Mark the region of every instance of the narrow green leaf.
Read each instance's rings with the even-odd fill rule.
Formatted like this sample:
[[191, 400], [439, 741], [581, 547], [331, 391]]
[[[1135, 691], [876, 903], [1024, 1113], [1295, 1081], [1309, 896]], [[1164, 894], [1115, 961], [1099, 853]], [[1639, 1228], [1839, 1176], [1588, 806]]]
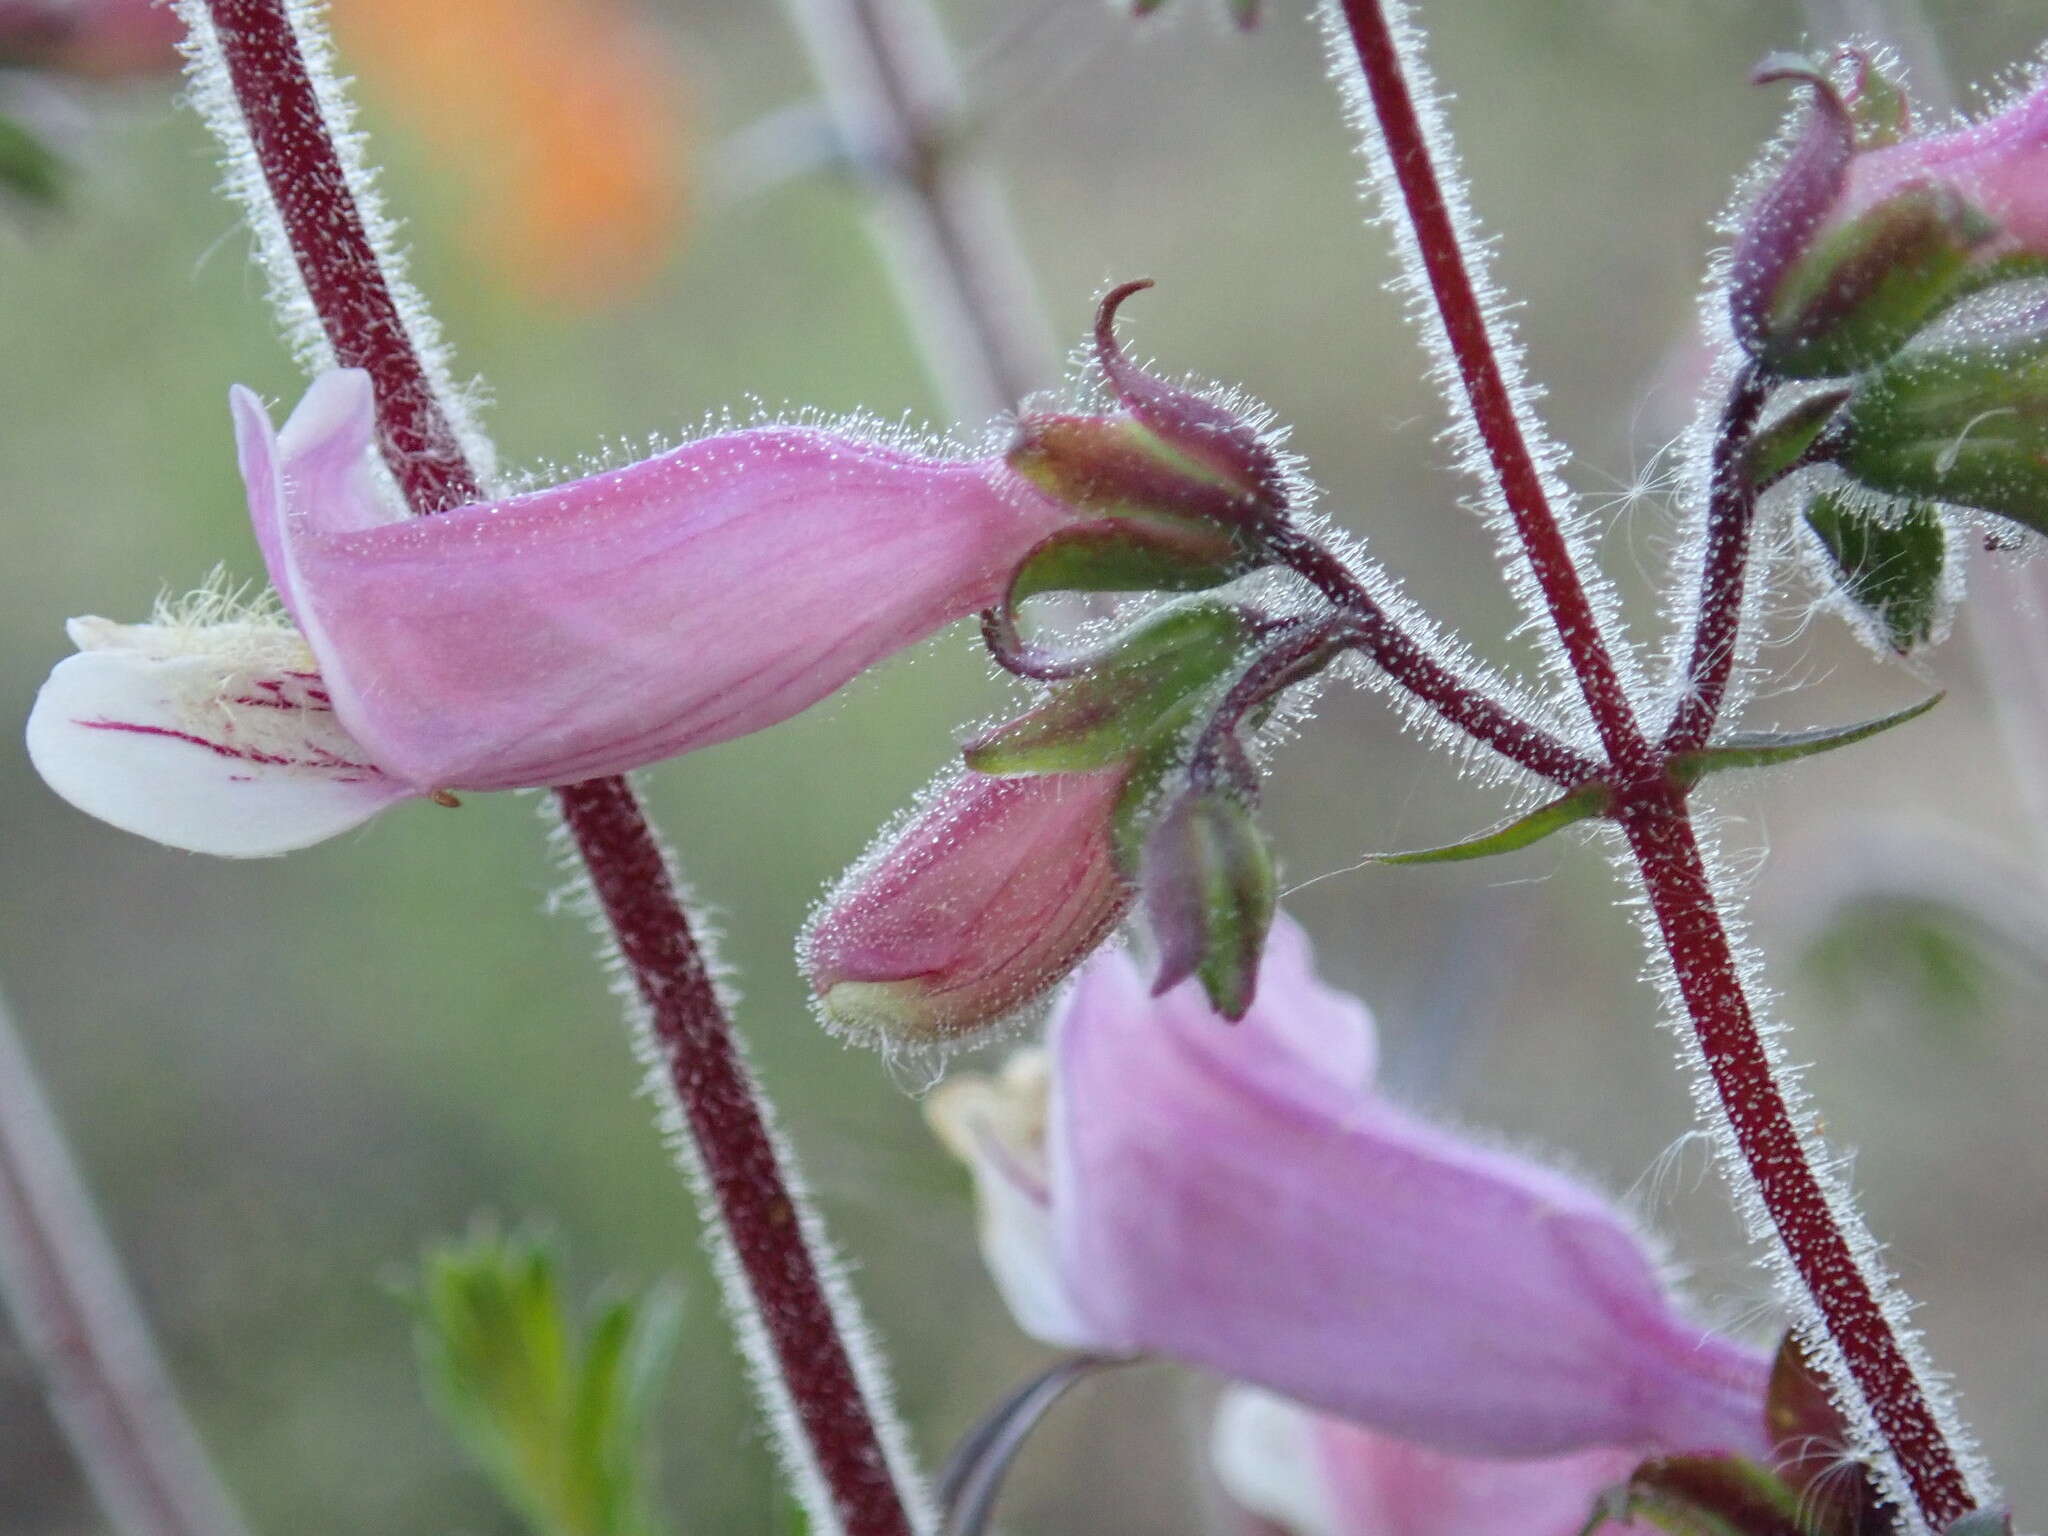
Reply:
[[548, 1242], [529, 1236], [504, 1237], [484, 1226], [464, 1241], [428, 1254], [415, 1300], [417, 1349], [426, 1390], [476, 1462], [535, 1536], [654, 1536], [651, 1459], [645, 1454], [644, 1422], [676, 1337], [676, 1297], [668, 1287], [602, 1304], [586, 1324], [575, 1316], [562, 1285], [560, 1256]]
[[1946, 696], [1940, 692], [1923, 701], [1889, 715], [1851, 725], [1785, 733], [1737, 733], [1706, 749], [1673, 757], [1671, 773], [1689, 786], [1711, 773], [1737, 769], [1769, 767], [1848, 746], [1910, 721], [1928, 712]]
[[0, 191], [36, 207], [47, 208], [57, 205], [62, 199], [67, 168], [63, 160], [26, 127], [7, 114], [0, 113]]
[[1435, 848], [1375, 856], [1374, 862], [1389, 864], [1421, 864], [1459, 861], [1503, 854], [1525, 848], [1578, 821], [1606, 814], [1612, 795], [1606, 785], [1586, 784], [1493, 830], [1464, 841]]

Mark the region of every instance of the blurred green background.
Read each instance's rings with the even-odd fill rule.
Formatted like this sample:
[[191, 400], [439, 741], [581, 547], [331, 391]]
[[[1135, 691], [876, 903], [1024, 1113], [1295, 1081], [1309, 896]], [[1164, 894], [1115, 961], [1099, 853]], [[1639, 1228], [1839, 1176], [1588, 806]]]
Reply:
[[[692, 1208], [660, 1148], [586, 930], [544, 909], [558, 885], [533, 797], [473, 796], [459, 813], [412, 805], [334, 843], [275, 862], [225, 864], [163, 850], [83, 819], [41, 787], [11, 731], [0, 732], [0, 982], [50, 1083], [199, 1422], [258, 1531], [307, 1536], [513, 1530], [419, 1398], [405, 1317], [384, 1282], [479, 1212], [552, 1223], [584, 1279], [681, 1277], [684, 1339], [658, 1431], [680, 1531], [774, 1532], [783, 1512], [700, 1252]], [[1862, 869], [1909, 889], [1922, 857], [1973, 891], [1972, 837], [2030, 868], [2037, 853], [1970, 648], [1960, 637], [1913, 668], [1877, 664], [1795, 579], [1784, 587], [1755, 725], [1846, 721], [1949, 688], [1938, 715], [1878, 745], [1723, 792], [1729, 843], [1755, 894], [1755, 931], [1835, 1145], [1853, 1149], [1868, 1213], [2024, 1517], [2048, 1503], [2048, 1317], [2042, 1308], [2048, 1054], [2026, 942], [2047, 921], [2023, 879], [1999, 909], [2020, 942], [1975, 946], [1961, 924], [1889, 910], [1823, 923]], [[1309, 28], [1287, 5], [1253, 38], [1231, 36], [1202, 9], [1134, 30], [1093, 0], [1060, 0], [1026, 18], [994, 0], [959, 0], [946, 14], [964, 51], [1001, 34], [1036, 63], [987, 136], [1059, 335], [1078, 339], [1104, 281], [1151, 274], [1162, 286], [1131, 310], [1138, 346], [1174, 367], [1243, 382], [1292, 421], [1337, 519], [1362, 533], [1432, 611], [1488, 638], [1516, 622], [1436, 433], [1442, 418], [1391, 296], [1385, 238], [1361, 227], [1353, 158]], [[1723, 1210], [1617, 888], [1596, 845], [1560, 840], [1507, 861], [1429, 871], [1352, 869], [1364, 852], [1456, 838], [1499, 814], [1369, 699], [1339, 690], [1277, 766], [1268, 819], [1327, 969], [1378, 1009], [1393, 1080], [1412, 1097], [1628, 1189], [1688, 1257], [1712, 1315], [1768, 1330], [1770, 1299]], [[223, 407], [231, 381], [289, 403], [298, 392], [203, 132], [165, 86], [93, 94], [98, 123], [69, 210], [0, 230], [0, 719], [21, 720], [73, 613], [135, 617], [218, 562], [257, 574]], [[1628, 494], [1681, 419], [1650, 387], [1682, 364], [1713, 214], [1783, 105], [1743, 80], [1760, 54], [1801, 40], [1797, 8], [1759, 0], [1426, 4], [1470, 177], [1558, 433], [1572, 444], [1640, 633], [1659, 633], [1646, 597], [1672, 542], [1668, 508]], [[896, 662], [791, 724], [654, 770], [647, 789], [745, 984], [741, 1023], [883, 1339], [928, 1458], [1043, 1355], [1012, 1330], [975, 1258], [967, 1190], [882, 1062], [823, 1037], [804, 1005], [789, 946], [808, 904], [996, 697], [964, 630]], [[727, 136], [811, 91], [801, 50], [774, 9], [735, 0], [675, 0], [659, 14], [693, 94], [705, 193], [653, 283], [591, 313], [552, 313], [476, 267], [462, 239], [461, 165], [428, 154], [365, 92], [374, 153], [458, 362], [494, 392], [487, 422], [509, 464], [541, 466], [758, 400], [942, 419], [864, 231], [859, 189], [825, 179], [719, 196]], [[1157, 1370], [1089, 1388], [1032, 1446], [1006, 1508], [1017, 1533], [1189, 1533], [1214, 1517], [1194, 1476], [1205, 1387]], [[0, 1531], [65, 1536], [101, 1529], [15, 1342], [0, 1329]], [[2048, 5], [1948, 0], [1932, 16], [1958, 79], [1988, 79], [2048, 34]]]

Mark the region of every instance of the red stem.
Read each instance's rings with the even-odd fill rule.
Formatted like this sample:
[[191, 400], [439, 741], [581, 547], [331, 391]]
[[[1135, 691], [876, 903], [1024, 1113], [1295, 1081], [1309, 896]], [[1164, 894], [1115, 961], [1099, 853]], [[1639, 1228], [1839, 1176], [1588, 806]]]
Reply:
[[1400, 686], [1433, 709], [1442, 718], [1519, 765], [1567, 788], [1601, 775], [1601, 765], [1581, 755], [1532, 722], [1523, 719], [1443, 665], [1398, 625], [1342, 561], [1318, 541], [1297, 537], [1285, 550], [1286, 563], [1308, 580], [1354, 622], [1362, 650]]
[[1476, 423], [1521, 543], [1608, 755], [1624, 772], [1642, 772], [1653, 758], [1616, 670], [1570, 548], [1551, 506], [1510, 395], [1406, 78], [1398, 48], [1379, 0], [1343, 0], [1342, 7], [1428, 278]]
[[1705, 546], [1692, 647], [1682, 693], [1662, 746], [1667, 753], [1694, 752], [1707, 745], [1717, 720], [1733, 667], [1745, 593], [1750, 537], [1759, 490], [1752, 482], [1745, 449], [1770, 390], [1753, 365], [1746, 365], [1735, 381], [1723, 413], [1713, 455], [1705, 530]]
[[[651, 1027], [800, 1424], [847, 1536], [910, 1536], [912, 1529], [815, 1260], [805, 1240], [771, 1134], [652, 829], [625, 779], [611, 777], [556, 789], [561, 810], [650, 1017]], [[282, 0], [207, 0], [235, 94], [314, 306], [341, 363], [367, 368], [375, 384], [382, 448], [413, 512], [423, 515], [482, 498], [481, 479], [467, 462], [398, 313], [330, 135]]]
[[1624, 798], [1617, 813], [1639, 867], [1700, 1047], [1737, 1142], [1782, 1241], [1903, 1473], [1923, 1519], [1937, 1532], [1976, 1507], [1932, 1408], [1841, 1228], [1813, 1167], [1762, 1041], [1700, 851], [1682, 790], [1666, 782], [1642, 787]]
[[[1669, 774], [1668, 748], [1645, 740], [1621, 688], [1570, 550], [1549, 508], [1501, 373], [1380, 0], [1341, 1], [1434, 294], [1479, 426], [1529, 560], [1611, 760], [1607, 775], [1687, 1011], [1735, 1140], [1778, 1235], [1902, 1474], [1921, 1518], [1938, 1532], [1975, 1507], [1955, 1454], [1828, 1200], [1771, 1065], [1695, 834], [1684, 792]], [[1710, 730], [1732, 660], [1748, 550], [1748, 512], [1724, 497], [1709, 513], [1720, 533], [1708, 555], [1691, 677], [1705, 686], [1685, 731]], [[1730, 406], [1716, 467], [1729, 465], [1754, 407], [1746, 380]]]

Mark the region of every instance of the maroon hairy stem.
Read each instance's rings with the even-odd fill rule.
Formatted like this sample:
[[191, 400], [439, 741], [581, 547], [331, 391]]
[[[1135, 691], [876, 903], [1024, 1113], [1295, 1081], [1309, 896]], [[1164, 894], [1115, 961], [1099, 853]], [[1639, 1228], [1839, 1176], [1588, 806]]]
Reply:
[[1568, 543], [1550, 505], [1499, 362], [1392, 34], [1379, 0], [1343, 0], [1342, 7], [1429, 281], [1475, 421], [1518, 536], [1604, 746], [1616, 766], [1631, 774], [1648, 768], [1653, 758], [1620, 680]]
[[1319, 541], [1296, 535], [1283, 548], [1285, 564], [1302, 575], [1354, 623], [1358, 647], [1399, 685], [1450, 723], [1512, 761], [1562, 786], [1573, 787], [1600, 775], [1601, 767], [1533, 723], [1522, 719], [1439, 661], [1393, 620], [1349, 568]]
[[[556, 789], [559, 807], [650, 1017], [651, 1032], [770, 1340], [799, 1424], [848, 1536], [909, 1536], [912, 1529], [785, 1179], [775, 1145], [654, 832], [626, 780], [612, 777]], [[427, 514], [482, 497], [480, 479], [464, 457], [400, 319], [327, 128], [282, 0], [208, 0], [233, 88], [315, 308], [341, 361], [368, 369], [376, 383], [383, 449], [414, 513]]]
[[1640, 869], [1679, 989], [1735, 1138], [1801, 1281], [1813, 1298], [1907, 1481], [1922, 1517], [1937, 1532], [1976, 1507], [1965, 1480], [1905, 1355], [1820, 1186], [1760, 1036], [1680, 788], [1665, 783], [1643, 786], [1623, 798], [1616, 812]]
[[[1686, 795], [1670, 776], [1668, 750], [1645, 740], [1621, 688], [1568, 546], [1548, 506], [1504, 383], [1380, 0], [1341, 2], [1443, 322], [1520, 538], [1610, 757], [1614, 810], [1636, 860], [1683, 1002], [1734, 1138], [1785, 1251], [1820, 1315], [1926, 1523], [1938, 1532], [1975, 1507], [1957, 1459], [1817, 1177], [1763, 1042], [1691, 820]], [[1694, 672], [1718, 707], [1740, 617], [1748, 521], [1731, 506], [1719, 514], [1732, 526], [1709, 554], [1697, 632], [1708, 636]], [[1746, 432], [1751, 408], [1744, 390], [1731, 403], [1728, 432]], [[1738, 457], [1734, 443], [1721, 443], [1716, 466]]]
[[107, 1234], [102, 1227], [22, 1043], [0, 1007], [0, 1291], [60, 1424], [65, 1431], [112, 1529], [124, 1536], [242, 1536], [244, 1526], [213, 1472], [173, 1390]]
[[1744, 601], [1751, 532], [1760, 490], [1752, 481], [1746, 448], [1770, 389], [1753, 364], [1746, 364], [1735, 379], [1722, 415], [1712, 457], [1702, 565], [1692, 647], [1677, 709], [1662, 745], [1668, 753], [1695, 752], [1706, 745], [1716, 724], [1733, 667]]

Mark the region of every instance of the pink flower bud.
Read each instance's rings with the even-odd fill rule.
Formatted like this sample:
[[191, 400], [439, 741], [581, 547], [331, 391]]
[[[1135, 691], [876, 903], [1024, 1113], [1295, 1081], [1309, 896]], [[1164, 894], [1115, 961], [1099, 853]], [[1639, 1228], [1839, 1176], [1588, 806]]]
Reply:
[[1105, 952], [1083, 971], [1050, 1026], [1050, 1069], [946, 1083], [930, 1101], [936, 1129], [976, 1170], [990, 1264], [1022, 1325], [1060, 1346], [1169, 1355], [1270, 1389], [1368, 1428], [1460, 1455], [1538, 1458], [1595, 1448], [1716, 1449], [1762, 1456], [1767, 1360], [1687, 1319], [1668, 1291], [1651, 1248], [1614, 1204], [1586, 1186], [1527, 1159], [1466, 1140], [1397, 1108], [1372, 1091], [1375, 1040], [1364, 1008], [1315, 979], [1305, 936], [1284, 918], [1274, 927], [1258, 997], [1241, 1025], [1222, 1025], [1193, 985], [1154, 999], [1130, 957]]
[[1601, 1493], [1626, 1481], [1641, 1455], [1633, 1450], [1605, 1448], [1534, 1459], [1459, 1456], [1317, 1415], [1279, 1397], [1242, 1387], [1230, 1390], [1220, 1403], [1212, 1435], [1213, 1464], [1226, 1493], [1249, 1514], [1276, 1525], [1289, 1536], [1580, 1536]]
[[0, 0], [0, 64], [51, 69], [88, 77], [109, 78], [172, 74], [179, 66], [178, 44], [185, 31], [172, 6], [159, 0]]
[[240, 458], [257, 539], [288, 618], [222, 614], [219, 603], [151, 625], [73, 624], [82, 652], [59, 665], [40, 695], [28, 729], [30, 753], [49, 784], [88, 813], [178, 847], [240, 856], [283, 851], [345, 830], [396, 799], [447, 792], [563, 784], [621, 772], [766, 727], [807, 708], [883, 657], [998, 599], [1012, 566], [1067, 516], [994, 460], [927, 456], [820, 428], [771, 426], [717, 435], [630, 466], [490, 503], [410, 519], [380, 494], [371, 445], [373, 410], [367, 375], [345, 369], [320, 376], [280, 434], [250, 392], [232, 394]]
[[1045, 993], [1099, 945], [1127, 910], [1133, 895], [1113, 850], [1113, 818], [1129, 772], [1121, 767], [1094, 772], [995, 777], [969, 771], [943, 783], [908, 824], [886, 835], [815, 911], [799, 944], [802, 967], [830, 1024], [856, 1037], [885, 1043], [926, 1045], [954, 1042], [993, 1025]]
[[1990, 120], [1940, 134], [1898, 138], [1903, 122], [1873, 134], [1864, 119], [1865, 93], [1889, 103], [1897, 93], [1865, 67], [1864, 86], [1848, 100], [1817, 67], [1796, 62], [1765, 69], [1759, 80], [1797, 79], [1811, 86], [1814, 101], [1799, 142], [1746, 215], [1732, 258], [1730, 301], [1736, 334], [1749, 351], [1777, 372], [1806, 378], [1846, 374], [1885, 358], [1950, 305], [1987, 280], [2020, 271], [2015, 262], [2048, 260], [2048, 87], [2039, 88]]

